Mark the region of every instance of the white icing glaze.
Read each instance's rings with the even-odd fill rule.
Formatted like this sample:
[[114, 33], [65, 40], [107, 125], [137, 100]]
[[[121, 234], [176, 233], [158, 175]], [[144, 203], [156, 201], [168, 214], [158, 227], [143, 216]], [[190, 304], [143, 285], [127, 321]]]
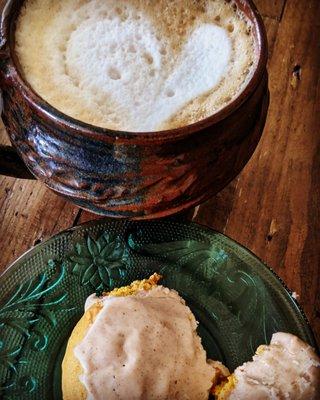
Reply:
[[102, 298], [97, 296], [94, 292], [93, 294], [89, 296], [86, 300], [84, 308], [85, 312], [86, 311], [94, 304], [100, 301]]
[[320, 395], [320, 360], [311, 347], [293, 335], [279, 332], [273, 335], [271, 342], [269, 346], [262, 346], [261, 350], [253, 357], [253, 361], [246, 363], [235, 370], [236, 385], [234, 390], [224, 399], [229, 400], [281, 400], [285, 399], [292, 400], [318, 400]]
[[145, 399], [162, 399], [207, 400], [215, 369], [207, 363], [205, 351], [202, 347], [200, 339], [196, 332], [197, 323], [193, 315], [179, 295], [175, 292], [160, 286], [149, 291], [141, 292], [134, 296], [122, 297], [107, 297], [103, 299], [103, 307], [93, 324], [89, 329], [83, 341], [75, 348], [74, 353], [83, 368], [84, 373], [80, 378], [87, 390], [89, 400], [120, 399], [140, 400]]

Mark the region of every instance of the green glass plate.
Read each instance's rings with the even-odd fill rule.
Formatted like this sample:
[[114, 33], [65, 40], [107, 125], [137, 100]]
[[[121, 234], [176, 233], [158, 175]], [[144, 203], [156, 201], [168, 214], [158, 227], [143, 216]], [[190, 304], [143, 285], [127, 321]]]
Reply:
[[0, 399], [61, 399], [61, 373], [60, 368], [67, 340], [74, 326], [83, 313], [84, 301], [89, 294], [128, 284], [133, 280], [145, 278], [155, 272], [163, 274], [163, 284], [178, 291], [185, 299], [199, 321], [199, 333], [209, 357], [220, 360], [232, 370], [238, 365], [251, 358], [258, 344], [268, 343], [273, 333], [279, 331], [291, 332], [316, 347], [313, 335], [307, 321], [298, 305], [276, 275], [249, 251], [225, 236], [195, 224], [169, 221], [141, 222], [123, 222], [100, 220], [83, 225], [64, 232], [37, 246], [18, 259], [0, 278]]

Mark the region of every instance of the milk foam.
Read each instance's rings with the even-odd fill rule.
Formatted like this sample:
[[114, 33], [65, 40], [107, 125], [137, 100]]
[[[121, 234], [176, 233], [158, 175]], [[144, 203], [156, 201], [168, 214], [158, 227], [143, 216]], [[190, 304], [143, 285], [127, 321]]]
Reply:
[[[94, 93], [100, 91], [103, 97], [110, 96], [115, 108], [114, 111], [119, 120], [126, 114], [125, 123], [129, 125], [131, 130], [138, 131], [154, 130], [189, 101], [208, 91], [220, 81], [227, 68], [231, 52], [231, 45], [227, 34], [223, 29], [212, 24], [201, 25], [194, 30], [184, 47], [175, 64], [173, 70], [169, 74], [166, 67], [169, 63], [164, 61], [165, 56], [161, 54], [161, 43], [156, 39], [156, 35], [148, 21], [139, 22], [127, 20], [123, 22], [114, 19], [102, 21], [97, 24], [93, 21], [76, 30], [71, 36], [67, 52], [67, 64], [75, 80], [79, 81], [81, 86]], [[96, 36], [104, 39], [99, 41], [99, 46], [95, 46]], [[92, 80], [92, 74], [97, 78]]]
[[185, 19], [177, 24], [178, 17], [173, 14], [175, 32], [170, 32], [170, 12], [168, 21], [158, 23], [162, 6], [163, 15], [171, 3], [161, 0], [152, 12], [152, 2], [108, 0], [66, 0], [60, 3], [53, 0], [28, 0], [20, 15], [16, 36], [17, 50], [26, 78], [37, 92], [51, 104], [63, 112], [77, 119], [99, 126], [128, 131], [151, 131], [191, 123], [210, 115], [230, 101], [243, 88], [250, 76], [254, 55], [254, 48], [251, 35], [247, 35], [248, 23], [236, 14], [231, 5], [221, 0], [210, 0], [203, 2], [201, 10], [190, 0], [189, 9], [185, 2], [175, 0], [176, 10], [181, 13], [187, 8]]

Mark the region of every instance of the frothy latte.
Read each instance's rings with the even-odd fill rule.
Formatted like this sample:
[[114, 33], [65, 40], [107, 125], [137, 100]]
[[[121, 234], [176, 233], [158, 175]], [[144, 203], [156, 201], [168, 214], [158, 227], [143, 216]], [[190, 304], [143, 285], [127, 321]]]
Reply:
[[21, 10], [16, 29], [16, 50], [26, 79], [37, 93], [55, 108], [76, 119], [98, 126], [116, 130], [137, 131], [153, 131], [183, 126], [207, 117], [223, 107], [242, 91], [250, 78], [255, 62], [255, 46], [249, 23], [237, 10], [234, 3], [221, 0], [148, 0], [27, 0]]

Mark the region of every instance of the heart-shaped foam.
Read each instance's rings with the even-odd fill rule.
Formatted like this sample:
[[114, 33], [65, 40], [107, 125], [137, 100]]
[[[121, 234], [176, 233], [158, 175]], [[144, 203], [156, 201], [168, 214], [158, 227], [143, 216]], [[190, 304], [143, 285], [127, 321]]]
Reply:
[[179, 51], [174, 51], [157, 33], [147, 15], [140, 17], [139, 20], [131, 17], [124, 19], [119, 15], [112, 15], [99, 21], [90, 19], [84, 21], [71, 33], [66, 52], [66, 65], [68, 73], [81, 90], [86, 91], [93, 97], [102, 111], [110, 116], [110, 121], [125, 130], [129, 127], [131, 131], [151, 131], [156, 129], [188, 103], [217, 86], [226, 74], [232, 51], [231, 41], [226, 30], [212, 23], [203, 23], [194, 28]]
[[256, 58], [254, 38], [250, 33], [252, 26], [233, 1], [216, 0], [93, 0], [26, 0], [17, 22], [16, 37], [16, 49], [25, 77], [36, 92], [50, 104], [71, 117], [94, 125], [111, 129], [130, 131], [151, 131], [183, 126], [200, 120], [211, 115], [231, 101], [246, 85], [254, 68]]

